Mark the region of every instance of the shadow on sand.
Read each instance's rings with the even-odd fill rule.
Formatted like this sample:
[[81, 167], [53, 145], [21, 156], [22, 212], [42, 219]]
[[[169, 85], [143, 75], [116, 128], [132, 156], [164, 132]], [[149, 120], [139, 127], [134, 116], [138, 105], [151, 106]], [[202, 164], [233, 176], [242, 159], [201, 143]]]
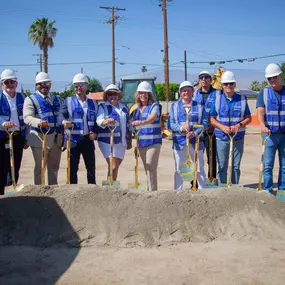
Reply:
[[39, 284], [43, 285], [48, 284], [54, 284], [70, 266], [78, 254], [80, 242], [79, 238], [54, 198], [46, 197], [23, 197], [19, 196], [9, 197], [0, 198], [0, 280], [0, 284]]

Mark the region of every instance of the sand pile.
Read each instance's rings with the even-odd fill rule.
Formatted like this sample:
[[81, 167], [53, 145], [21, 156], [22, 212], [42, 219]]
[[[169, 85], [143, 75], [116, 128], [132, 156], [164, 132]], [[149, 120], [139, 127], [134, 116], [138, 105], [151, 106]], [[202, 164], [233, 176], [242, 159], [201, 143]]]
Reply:
[[194, 193], [190, 191], [184, 191], [176, 193], [169, 191], [159, 191], [155, 193], [116, 190], [84, 185], [71, 185], [67, 186], [28, 186], [15, 197], [6, 196], [0, 199], [0, 245], [26, 245], [36, 247], [64, 246], [71, 247], [98, 245], [108, 245], [122, 247], [148, 247], [186, 242], [209, 242], [215, 240], [242, 240], [246, 239], [257, 240], [271, 240], [285, 239], [285, 203], [265, 193], [257, 193], [253, 189], [238, 188], [209, 190], [202, 192]]

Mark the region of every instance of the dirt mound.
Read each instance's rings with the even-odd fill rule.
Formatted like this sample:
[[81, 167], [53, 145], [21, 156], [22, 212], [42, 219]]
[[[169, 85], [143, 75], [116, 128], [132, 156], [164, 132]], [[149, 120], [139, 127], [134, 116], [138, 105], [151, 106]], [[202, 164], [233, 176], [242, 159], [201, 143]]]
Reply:
[[209, 242], [213, 240], [244, 239], [272, 240], [285, 238], [285, 203], [265, 193], [258, 193], [251, 189], [240, 188], [207, 190], [203, 192], [182, 191], [177, 193], [169, 191], [159, 191], [155, 193], [108, 189], [85, 185], [69, 185], [67, 186], [28, 186], [15, 197], [4, 197], [0, 199], [0, 245], [25, 245], [42, 247], [59, 245], [74, 246], [109, 245], [123, 247], [129, 247], [138, 246], [147, 247], [185, 242]]

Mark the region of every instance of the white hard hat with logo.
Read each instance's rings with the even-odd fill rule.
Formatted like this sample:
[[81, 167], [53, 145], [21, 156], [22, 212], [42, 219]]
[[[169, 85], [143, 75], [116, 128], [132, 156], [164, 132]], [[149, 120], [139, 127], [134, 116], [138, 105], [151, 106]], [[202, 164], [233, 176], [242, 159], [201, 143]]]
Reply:
[[143, 81], [138, 85], [137, 90], [137, 92], [147, 92], [152, 93], [152, 88], [149, 82], [145, 81]]
[[236, 79], [234, 73], [230, 71], [225, 71], [227, 72], [224, 72], [221, 78], [221, 83], [235, 83], [236, 81]]
[[193, 88], [193, 84], [192, 86], [191, 82], [187, 81], [184, 81], [180, 84], [179, 89], [179, 94], [181, 91], [181, 89], [185, 87], [189, 87]]
[[73, 79], [73, 84], [78, 83], [88, 83], [88, 79], [86, 75], [82, 73], [79, 73], [75, 75]]
[[14, 70], [9, 69], [5, 69], [1, 74], [1, 82], [3, 82], [9, 79], [14, 80], [16, 81], [17, 79], [16, 75]]
[[267, 78], [277, 76], [281, 74], [282, 72], [279, 66], [280, 65], [274, 64], [276, 63], [272, 63], [268, 65], [265, 70], [265, 77]]
[[44, 72], [39, 72], [36, 77], [36, 83], [49, 82], [51, 82], [51, 80], [48, 74]]

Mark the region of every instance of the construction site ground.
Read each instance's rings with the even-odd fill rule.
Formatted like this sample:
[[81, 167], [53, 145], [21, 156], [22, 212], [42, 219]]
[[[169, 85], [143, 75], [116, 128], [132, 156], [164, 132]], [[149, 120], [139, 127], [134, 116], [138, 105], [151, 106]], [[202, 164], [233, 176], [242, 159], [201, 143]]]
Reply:
[[[229, 189], [209, 189], [195, 192], [188, 190], [175, 193], [173, 187], [174, 161], [170, 141], [164, 139], [159, 160], [158, 175], [159, 191], [150, 193], [127, 189], [129, 184], [134, 178], [134, 157], [133, 150], [128, 151], [119, 171], [119, 179], [124, 190], [117, 190], [99, 187], [106, 177], [107, 167], [98, 147], [96, 151], [96, 173], [98, 186], [86, 185], [86, 172], [82, 160], [79, 172], [79, 185], [65, 185], [66, 173], [66, 153], [62, 153], [62, 159], [58, 186], [33, 186], [33, 157], [30, 149], [25, 151], [22, 165], [20, 182], [28, 186], [17, 195], [0, 197], [0, 284], [57, 284], [61, 285], [74, 284], [241, 284], [263, 285], [268, 284], [284, 284], [285, 276], [285, 203], [264, 192], [256, 193], [261, 152], [261, 140], [257, 127], [251, 127], [245, 141], [245, 150], [242, 161], [240, 186], [236, 186]], [[140, 163], [140, 182], [145, 185], [146, 180]], [[275, 161], [274, 181], [277, 181], [278, 161]]]

